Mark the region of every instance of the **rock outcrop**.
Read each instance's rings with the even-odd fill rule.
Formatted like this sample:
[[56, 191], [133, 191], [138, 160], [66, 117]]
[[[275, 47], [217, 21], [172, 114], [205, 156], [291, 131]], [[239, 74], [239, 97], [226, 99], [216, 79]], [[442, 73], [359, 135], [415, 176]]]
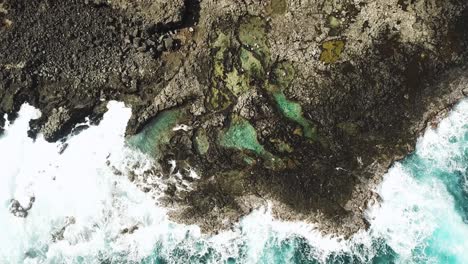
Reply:
[[[27, 101], [42, 110], [42, 118], [31, 123], [31, 137], [40, 132], [49, 140], [56, 140], [68, 134], [76, 123], [88, 116], [98, 123], [108, 100], [122, 100], [134, 110], [127, 129], [129, 140], [160, 163], [162, 172], [169, 173], [168, 160], [176, 160], [181, 177], [191, 180], [193, 189], [182, 192], [169, 188], [164, 199], [165, 205], [176, 208], [171, 216], [181, 222], [200, 224], [204, 231], [212, 232], [226, 227], [266, 200], [274, 201], [276, 216], [285, 219], [300, 219], [316, 222], [326, 232], [348, 235], [367, 225], [362, 213], [369, 201], [378, 200], [372, 190], [390, 165], [412, 151], [417, 137], [434, 116], [467, 95], [468, 5], [465, 1], [399, 0], [387, 1], [371, 0], [301, 1], [293, 0], [243, 1], [225, 0], [145, 1], [110, 0], [106, 1], [6, 0], [0, 6], [0, 114], [6, 113], [13, 119], [21, 104]], [[196, 171], [200, 179], [189, 177], [189, 167]], [[184, 124], [184, 129], [173, 130], [174, 126]]]

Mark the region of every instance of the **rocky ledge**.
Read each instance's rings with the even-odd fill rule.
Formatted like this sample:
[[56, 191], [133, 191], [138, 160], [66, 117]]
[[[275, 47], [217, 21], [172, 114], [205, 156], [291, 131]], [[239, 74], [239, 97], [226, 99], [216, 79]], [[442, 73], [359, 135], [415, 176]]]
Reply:
[[[130, 144], [152, 156], [161, 166], [160, 170], [167, 176], [175, 169], [180, 177], [191, 181], [191, 189], [180, 191], [169, 185], [162, 200], [166, 206], [172, 207], [171, 216], [180, 222], [199, 224], [206, 233], [228, 228], [231, 223], [266, 201], [272, 201], [278, 218], [305, 220], [316, 223], [326, 232], [347, 235], [367, 226], [363, 213], [367, 203], [378, 199], [372, 190], [390, 165], [412, 151], [417, 137], [435, 115], [467, 95], [468, 4], [461, 0], [434, 1], [430, 0], [319, 0], [303, 1], [289, 0], [245, 1], [185, 0], [128, 1], [124, 0], [2, 0], [0, 5], [0, 113], [13, 120], [22, 103], [27, 102], [41, 109], [43, 117], [31, 123], [31, 137], [41, 132], [50, 142], [61, 139], [86, 117], [98, 123], [109, 100], [123, 101], [134, 110], [127, 129]], [[196, 180], [188, 174], [195, 170], [200, 178]], [[176, 169], [166, 164], [176, 160]]]

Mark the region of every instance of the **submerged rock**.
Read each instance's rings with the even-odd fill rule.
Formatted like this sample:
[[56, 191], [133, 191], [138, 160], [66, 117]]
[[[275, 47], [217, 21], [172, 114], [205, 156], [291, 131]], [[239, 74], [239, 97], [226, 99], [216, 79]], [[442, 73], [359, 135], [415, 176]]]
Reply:
[[10, 202], [9, 209], [10, 213], [17, 217], [24, 218], [26, 218], [28, 215], [28, 211], [31, 210], [33, 205], [35, 201], [35, 197], [31, 197], [29, 202], [27, 206], [25, 207], [22, 206], [18, 200], [13, 199], [12, 198]]

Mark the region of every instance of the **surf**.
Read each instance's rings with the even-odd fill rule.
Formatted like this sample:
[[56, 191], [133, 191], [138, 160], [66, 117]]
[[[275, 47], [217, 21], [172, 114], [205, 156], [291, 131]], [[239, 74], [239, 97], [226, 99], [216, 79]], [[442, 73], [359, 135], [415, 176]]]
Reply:
[[[349, 239], [322, 234], [313, 224], [301, 222], [285, 222], [274, 219], [270, 206], [258, 208], [228, 230], [213, 236], [203, 235], [197, 226], [186, 226], [171, 221], [167, 215], [169, 208], [161, 207], [156, 200], [164, 192], [164, 178], [153, 169], [158, 166], [148, 157], [127, 143], [124, 132], [132, 111], [122, 103], [110, 102], [106, 113], [99, 125], [79, 124], [88, 128], [78, 133], [73, 133], [63, 141], [48, 143], [39, 135], [36, 141], [26, 136], [30, 120], [40, 117], [40, 112], [29, 105], [23, 105], [16, 120], [6, 125], [4, 134], [0, 138], [0, 262], [5, 263], [274, 263], [466, 263], [468, 259], [468, 234], [467, 219], [468, 133], [468, 100], [458, 104], [436, 129], [430, 129], [418, 140], [415, 153], [394, 165], [384, 177], [383, 181], [375, 190], [383, 201], [370, 207], [365, 211], [371, 228], [359, 232]], [[12, 198], [26, 205], [31, 197], [36, 198], [27, 218], [14, 217], [8, 210]], [[152, 187], [151, 191], [145, 193], [140, 189], [143, 185]], [[131, 171], [136, 180], [130, 181], [128, 175]]]

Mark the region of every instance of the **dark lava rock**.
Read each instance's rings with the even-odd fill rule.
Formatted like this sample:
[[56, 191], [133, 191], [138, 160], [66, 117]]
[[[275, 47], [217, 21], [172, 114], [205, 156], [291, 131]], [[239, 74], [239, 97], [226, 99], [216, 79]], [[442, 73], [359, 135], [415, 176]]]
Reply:
[[[144, 130], [161, 129], [165, 137], [148, 147], [156, 160], [162, 164], [162, 171], [170, 175], [172, 167], [164, 167], [168, 160], [176, 159], [182, 178], [193, 185], [193, 190], [183, 192], [172, 184], [163, 199], [170, 206], [178, 206], [170, 216], [181, 222], [200, 224], [204, 231], [211, 232], [224, 228], [267, 200], [273, 201], [275, 214], [282, 219], [300, 219], [318, 223], [323, 231], [348, 235], [367, 225], [363, 215], [367, 202], [378, 199], [372, 190], [390, 165], [413, 150], [416, 139], [435, 115], [467, 95], [468, 9], [466, 1], [449, 0], [430, 5], [423, 0], [390, 3], [383, 1], [267, 1], [263, 4], [246, 1], [232, 1], [222, 6], [215, 0], [139, 1], [116, 0], [110, 1], [6, 0], [0, 8], [0, 113], [15, 114], [25, 101], [41, 109], [44, 117], [31, 122], [31, 137], [40, 132], [51, 142], [68, 135], [74, 126], [88, 116], [96, 124], [106, 110], [106, 100], [120, 100], [133, 108], [127, 130], [129, 136]], [[192, 178], [188, 172], [192, 167], [201, 179]], [[188, 126], [176, 131], [171, 129], [180, 123]], [[143, 191], [150, 192], [152, 187], [144, 186]], [[130, 179], [138, 185], [137, 176]]]

